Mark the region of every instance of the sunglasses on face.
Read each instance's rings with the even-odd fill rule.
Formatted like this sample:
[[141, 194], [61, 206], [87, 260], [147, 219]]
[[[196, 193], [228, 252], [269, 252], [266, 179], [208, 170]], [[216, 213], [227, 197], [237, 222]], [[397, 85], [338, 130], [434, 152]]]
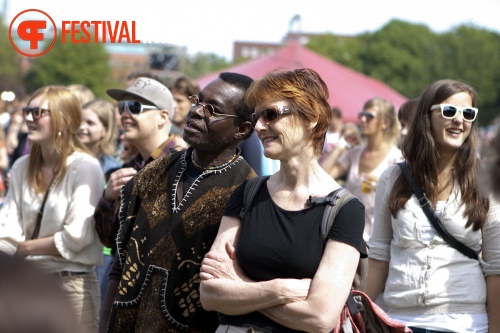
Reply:
[[23, 107], [22, 111], [23, 111], [24, 118], [26, 118], [31, 114], [33, 119], [36, 120], [40, 118], [45, 114], [49, 114], [50, 112], [50, 110], [41, 108], [39, 107]]
[[127, 108], [129, 112], [136, 115], [141, 113], [145, 111], [146, 110], [150, 110], [159, 109], [158, 107], [150, 105], [145, 105], [138, 101], [134, 100], [123, 100], [118, 102], [118, 110], [120, 115], [122, 115]]
[[361, 120], [364, 116], [367, 122], [368, 122], [375, 118], [376, 118], [376, 114], [372, 112], [369, 112], [363, 111], [358, 114], [358, 119]]
[[237, 118], [241, 117], [237, 115], [225, 114], [216, 112], [214, 106], [210, 104], [201, 102], [199, 101], [199, 97], [196, 95], [191, 95], [193, 96], [189, 96], [189, 99], [193, 108], [200, 106], [202, 107], [204, 111], [205, 117], [210, 117], [214, 116], [219, 117], [223, 117]]
[[453, 119], [457, 116], [458, 112], [460, 112], [463, 120], [467, 122], [472, 122], [477, 118], [478, 109], [473, 107], [458, 107], [453, 105], [447, 104], [437, 104], [431, 106], [431, 111], [438, 109], [440, 109], [442, 117], [446, 119]]
[[286, 106], [275, 106], [273, 105], [266, 108], [261, 112], [257, 113], [253, 113], [251, 116], [252, 125], [255, 126], [258, 120], [261, 119], [267, 124], [271, 122], [275, 121], [279, 118], [284, 115], [291, 114], [291, 110]]

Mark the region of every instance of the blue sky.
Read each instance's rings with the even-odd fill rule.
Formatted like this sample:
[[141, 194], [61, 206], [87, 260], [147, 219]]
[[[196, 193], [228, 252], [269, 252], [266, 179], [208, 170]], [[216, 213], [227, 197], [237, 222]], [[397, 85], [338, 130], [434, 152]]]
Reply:
[[423, 23], [436, 32], [446, 31], [454, 26], [465, 23], [500, 32], [500, 21], [497, 16], [500, 11], [500, 1], [496, 0], [413, 0], [337, 0], [333, 1], [323, 0], [254, 0], [250, 1], [218, 0], [165, 1], [151, 0], [91, 0], [79, 1], [57, 0], [0, 0], [0, 4], [8, 1], [7, 17], [9, 21], [20, 12], [27, 9], [41, 9], [52, 17], [56, 23], [69, 20], [82, 21], [87, 20], [114, 21], [119, 20], [136, 21], [136, 36], [142, 40], [157, 41], [176, 44], [187, 48], [188, 53], [203, 52], [212, 52], [231, 60], [233, 41], [280, 42], [289, 29], [290, 19], [298, 13], [302, 19], [291, 27], [295, 31], [320, 33], [324, 32], [351, 35], [367, 31], [376, 31], [392, 19], [396, 18], [415, 23]]

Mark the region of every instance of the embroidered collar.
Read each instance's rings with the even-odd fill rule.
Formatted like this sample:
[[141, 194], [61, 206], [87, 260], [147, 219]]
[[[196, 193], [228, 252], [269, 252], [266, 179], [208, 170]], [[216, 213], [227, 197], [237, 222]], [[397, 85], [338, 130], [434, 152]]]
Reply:
[[188, 164], [188, 160], [190, 160], [194, 149], [190, 147], [186, 150], [181, 158], [180, 163], [180, 167], [174, 180], [172, 190], [171, 192], [172, 208], [173, 213], [178, 213], [187, 199], [196, 189], [203, 178], [209, 175], [214, 174], [220, 174], [227, 171], [234, 165], [244, 159], [240, 155], [240, 151], [241, 150], [237, 149], [237, 158], [227, 165], [222, 168], [215, 170], [204, 170], [195, 180], [187, 191], [183, 195], [181, 201], [177, 200], [177, 193], [179, 190], [179, 186], [182, 187], [183, 185], [182, 181], [185, 170], [186, 171]]

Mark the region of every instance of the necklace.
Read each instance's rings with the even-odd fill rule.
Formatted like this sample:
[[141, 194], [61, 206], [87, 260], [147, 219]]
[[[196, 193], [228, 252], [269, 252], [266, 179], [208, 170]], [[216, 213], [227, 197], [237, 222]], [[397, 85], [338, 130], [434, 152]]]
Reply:
[[218, 170], [222, 169], [230, 164], [236, 159], [237, 156], [236, 152], [227, 162], [225, 162], [222, 164], [214, 166], [209, 165], [209, 166], [204, 167], [197, 164], [194, 159], [194, 150], [193, 153], [191, 155], [191, 160], [195, 167], [202, 170]]

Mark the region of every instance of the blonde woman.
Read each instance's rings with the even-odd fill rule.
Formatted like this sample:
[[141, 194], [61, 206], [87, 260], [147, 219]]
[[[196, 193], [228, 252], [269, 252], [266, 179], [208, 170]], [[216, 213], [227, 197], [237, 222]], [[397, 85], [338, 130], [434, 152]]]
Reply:
[[367, 101], [358, 116], [360, 123], [361, 132], [365, 138], [366, 142], [342, 154], [328, 173], [335, 179], [348, 175], [344, 187], [359, 198], [365, 206], [365, 221], [364, 238], [366, 242], [371, 237], [374, 214], [375, 191], [379, 177], [388, 167], [402, 160], [401, 151], [396, 147], [395, 143], [399, 130], [397, 118], [394, 107], [389, 101], [379, 97], [376, 97]]
[[[116, 124], [116, 120], [113, 103], [102, 100], [94, 100], [83, 105], [83, 111], [82, 121], [78, 131], [78, 135], [81, 141], [98, 159], [107, 181], [110, 173], [120, 168], [119, 162], [113, 157], [116, 149], [116, 140], [118, 129]], [[114, 261], [110, 248], [104, 246], [103, 257], [103, 264], [96, 267], [96, 272], [99, 284], [101, 300], [104, 298], [108, 284], [110, 270]]]
[[0, 251], [22, 257], [37, 264], [41, 268], [58, 279], [70, 298], [80, 323], [85, 332], [95, 332], [97, 328], [99, 309], [99, 290], [94, 268], [102, 259], [102, 246], [94, 229], [93, 213], [104, 188], [104, 177], [98, 161], [90, 153], [80, 141], [77, 134], [82, 118], [80, 105], [74, 96], [67, 88], [58, 86], [46, 86], [35, 92], [23, 110], [23, 115], [28, 127], [28, 138], [32, 144], [30, 154], [19, 158], [11, 169], [11, 180], [4, 206], [0, 212]]
[[118, 131], [114, 111], [114, 104], [103, 100], [94, 100], [83, 105], [83, 113], [82, 122], [78, 131], [78, 135], [80, 139], [85, 145], [98, 159], [102, 169], [105, 174], [121, 166], [114, 158], [116, 147], [116, 140]]

